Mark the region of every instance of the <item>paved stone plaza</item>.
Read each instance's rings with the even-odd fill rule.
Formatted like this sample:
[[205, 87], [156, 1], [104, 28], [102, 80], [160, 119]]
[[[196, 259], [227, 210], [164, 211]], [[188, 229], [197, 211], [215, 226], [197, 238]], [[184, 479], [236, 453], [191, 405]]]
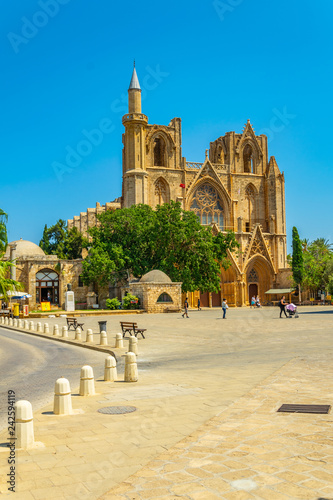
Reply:
[[[299, 319], [279, 319], [279, 308], [254, 309], [228, 309], [227, 320], [222, 321], [221, 309], [190, 311], [188, 320], [177, 314], [126, 316], [125, 321], [133, 320], [147, 330], [146, 340], [139, 339], [139, 382], [123, 383], [123, 363], [119, 362], [119, 382], [111, 383], [96, 379], [96, 396], [81, 398], [73, 386], [73, 408], [83, 410], [80, 414], [62, 417], [51, 414], [52, 404], [35, 413], [35, 440], [44, 444], [29, 451], [18, 451], [17, 499], [127, 499], [268, 499], [333, 499], [333, 463], [331, 415], [281, 414], [275, 411], [284, 403], [333, 404], [332, 336], [333, 332], [333, 307], [303, 307]], [[122, 415], [106, 415], [96, 412], [100, 408], [113, 405], [129, 405], [137, 407], [135, 412]], [[122, 316], [107, 316], [109, 345], [113, 346]], [[4, 444], [0, 446], [1, 464], [1, 493], [6, 494], [5, 476], [8, 472], [6, 458], [8, 451]], [[98, 321], [104, 318], [83, 318], [85, 328], [93, 328], [98, 343]], [[65, 325], [65, 319], [42, 319], [50, 324]], [[127, 340], [124, 349], [114, 349], [119, 361], [126, 352]], [[6, 442], [6, 433], [1, 434], [1, 444]]]

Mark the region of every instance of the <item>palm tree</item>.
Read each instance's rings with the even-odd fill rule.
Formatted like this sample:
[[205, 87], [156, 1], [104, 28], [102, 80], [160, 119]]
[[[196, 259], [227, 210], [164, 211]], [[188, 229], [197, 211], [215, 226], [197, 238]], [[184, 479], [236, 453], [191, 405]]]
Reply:
[[23, 284], [7, 277], [10, 275], [10, 269], [14, 264], [8, 261], [0, 260], [0, 297], [3, 297], [7, 302], [8, 298], [8, 291], [18, 291], [23, 290]]

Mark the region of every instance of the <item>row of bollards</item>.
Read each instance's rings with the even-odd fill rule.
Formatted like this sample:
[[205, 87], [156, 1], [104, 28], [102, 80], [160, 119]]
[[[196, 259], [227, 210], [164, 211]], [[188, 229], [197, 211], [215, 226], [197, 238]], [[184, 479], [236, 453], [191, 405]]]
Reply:
[[[24, 400], [15, 403], [15, 436], [17, 448], [29, 449], [34, 446], [33, 412], [31, 402]], [[57, 415], [73, 415], [71, 396], [70, 382], [65, 378], [61, 377], [55, 381], [53, 413]], [[96, 394], [93, 370], [91, 366], [86, 365], [81, 368], [79, 396], [92, 396]], [[124, 382], [134, 382], [138, 381], [138, 372], [135, 352], [128, 352], [125, 356], [125, 365]], [[104, 378], [105, 381], [117, 381], [117, 376], [116, 359], [110, 355], [105, 359]]]
[[[31, 331], [35, 331], [38, 333], [50, 334], [50, 328], [48, 323], [44, 323], [44, 325], [40, 322], [34, 323], [33, 321], [23, 320], [15, 318], [1, 317], [0, 320], [0, 324], [2, 324]], [[59, 327], [56, 323], [53, 327], [53, 336], [57, 337], [68, 338], [68, 326], [61, 326], [61, 336], [60, 333]], [[137, 338], [134, 336], [129, 337], [129, 351], [138, 354]], [[115, 348], [124, 348], [123, 337], [121, 333], [116, 333]], [[99, 345], [104, 346], [108, 345], [107, 333], [104, 331], [100, 331], [100, 341]], [[93, 343], [93, 330], [87, 329], [85, 342], [89, 343]], [[78, 327], [75, 332], [75, 340], [82, 342], [82, 330]]]

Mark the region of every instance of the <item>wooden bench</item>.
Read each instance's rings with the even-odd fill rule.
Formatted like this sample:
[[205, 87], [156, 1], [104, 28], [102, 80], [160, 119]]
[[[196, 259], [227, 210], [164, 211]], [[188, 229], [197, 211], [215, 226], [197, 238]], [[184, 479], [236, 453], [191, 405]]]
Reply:
[[80, 327], [82, 331], [83, 329], [84, 323], [78, 323], [77, 318], [66, 318], [67, 320], [67, 326], [69, 331], [72, 326], [75, 331], [76, 331], [77, 328]]
[[146, 329], [139, 329], [137, 325], [137, 323], [129, 322], [120, 322], [121, 327], [122, 329], [123, 337], [125, 337], [126, 333], [128, 333], [137, 337], [138, 334], [141, 334], [142, 338], [145, 338], [144, 334], [142, 333], [146, 331]]

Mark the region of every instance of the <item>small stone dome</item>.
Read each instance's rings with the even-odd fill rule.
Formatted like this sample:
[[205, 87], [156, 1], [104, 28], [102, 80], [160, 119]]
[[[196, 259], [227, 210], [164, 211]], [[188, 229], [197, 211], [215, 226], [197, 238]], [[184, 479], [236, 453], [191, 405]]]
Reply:
[[172, 283], [171, 279], [163, 272], [159, 270], [152, 270], [144, 275], [140, 280], [140, 282], [145, 283]]
[[36, 244], [32, 242], [25, 240], [21, 239], [12, 242], [8, 244], [5, 255], [4, 256], [4, 260], [10, 260], [10, 246], [16, 243], [16, 258], [18, 259], [21, 257], [26, 257], [45, 256], [44, 251]]

